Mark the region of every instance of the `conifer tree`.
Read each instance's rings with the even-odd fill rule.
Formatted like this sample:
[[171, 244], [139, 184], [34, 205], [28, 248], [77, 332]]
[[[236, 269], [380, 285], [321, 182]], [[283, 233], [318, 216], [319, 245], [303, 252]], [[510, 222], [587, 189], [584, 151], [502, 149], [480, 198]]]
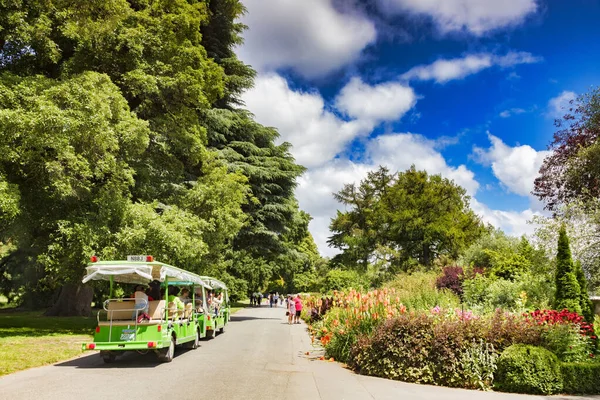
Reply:
[[577, 277], [569, 246], [569, 242], [565, 227], [563, 225], [559, 232], [556, 265], [556, 273], [555, 278], [556, 282], [555, 309], [560, 310], [564, 309], [581, 314], [582, 310], [580, 302], [581, 298], [581, 289]]
[[580, 305], [582, 312], [582, 314], [588, 322], [593, 323], [594, 317], [594, 310], [593, 305], [589, 297], [588, 290], [588, 284], [580, 262], [578, 260], [574, 265], [575, 269], [575, 273], [579, 284], [581, 293], [580, 296]]

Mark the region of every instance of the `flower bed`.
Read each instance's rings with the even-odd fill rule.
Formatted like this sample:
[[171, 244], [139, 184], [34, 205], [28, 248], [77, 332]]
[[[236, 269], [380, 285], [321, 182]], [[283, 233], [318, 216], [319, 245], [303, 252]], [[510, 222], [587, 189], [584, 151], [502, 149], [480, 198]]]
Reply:
[[[596, 345], [596, 338], [592, 326], [584, 322], [580, 315], [566, 311], [540, 310], [525, 314], [511, 313], [498, 310], [493, 314], [476, 315], [470, 311], [454, 307], [435, 306], [428, 310], [408, 309], [392, 289], [383, 289], [364, 293], [353, 291], [345, 293], [335, 293], [331, 301], [331, 309], [308, 326], [313, 340], [318, 341], [325, 349], [327, 356], [346, 363], [359, 373], [411, 382], [468, 388], [489, 389], [493, 387], [497, 359], [507, 347], [515, 344], [540, 346], [556, 354], [561, 362], [593, 362]], [[318, 299], [309, 299], [306, 304], [318, 303]], [[574, 384], [565, 384], [565, 388], [570, 390]]]

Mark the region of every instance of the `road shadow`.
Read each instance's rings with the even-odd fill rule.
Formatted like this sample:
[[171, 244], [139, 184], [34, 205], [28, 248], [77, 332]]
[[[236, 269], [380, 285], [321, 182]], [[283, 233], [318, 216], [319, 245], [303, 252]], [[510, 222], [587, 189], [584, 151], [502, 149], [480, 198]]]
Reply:
[[240, 322], [250, 320], [279, 320], [282, 318], [272, 317], [264, 317], [246, 316], [242, 316], [232, 315], [230, 321], [231, 322]]
[[[92, 354], [56, 364], [54, 365], [58, 367], [72, 367], [86, 369], [101, 369], [124, 368], [155, 368], [160, 366], [164, 363], [159, 362], [156, 354], [152, 351], [148, 351], [144, 353], [140, 353], [132, 351], [128, 351], [117, 357], [115, 361], [111, 363], [105, 363], [98, 353]], [[177, 347], [175, 352], [174, 361], [179, 357], [191, 350]]]

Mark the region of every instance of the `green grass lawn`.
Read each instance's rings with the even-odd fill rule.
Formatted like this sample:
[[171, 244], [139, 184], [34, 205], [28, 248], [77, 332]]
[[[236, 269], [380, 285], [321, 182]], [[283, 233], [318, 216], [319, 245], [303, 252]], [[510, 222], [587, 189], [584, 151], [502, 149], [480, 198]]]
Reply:
[[29, 368], [46, 365], [74, 357], [81, 354], [81, 343], [91, 339], [93, 330], [96, 325], [96, 317], [46, 317], [42, 316], [43, 311], [29, 312], [17, 312], [10, 310], [5, 310], [0, 312], [0, 371], [0, 376]]

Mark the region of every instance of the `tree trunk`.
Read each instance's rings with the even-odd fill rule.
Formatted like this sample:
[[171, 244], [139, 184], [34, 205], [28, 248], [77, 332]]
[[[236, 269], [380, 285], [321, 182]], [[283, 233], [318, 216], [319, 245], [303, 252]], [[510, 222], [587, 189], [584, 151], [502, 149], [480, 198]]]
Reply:
[[44, 315], [47, 316], [91, 316], [91, 304], [93, 297], [93, 291], [91, 287], [78, 284], [68, 283], [63, 286], [57, 301]]

